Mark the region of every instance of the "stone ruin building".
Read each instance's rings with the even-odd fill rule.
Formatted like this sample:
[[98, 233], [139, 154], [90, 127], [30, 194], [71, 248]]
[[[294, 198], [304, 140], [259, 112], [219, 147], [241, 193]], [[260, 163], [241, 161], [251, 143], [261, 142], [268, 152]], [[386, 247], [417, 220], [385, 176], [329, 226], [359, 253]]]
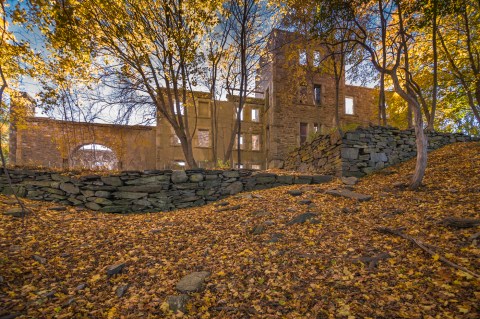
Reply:
[[[242, 168], [255, 169], [266, 169], [282, 166], [289, 153], [317, 135], [330, 133], [334, 127], [335, 101], [335, 82], [323, 48], [311, 42], [306, 43], [298, 39], [296, 34], [275, 29], [268, 42], [268, 55], [262, 59], [257, 74], [256, 95], [247, 99], [242, 114], [241, 139]], [[48, 168], [73, 168], [78, 161], [79, 152], [88, 153], [84, 145], [99, 144], [112, 151], [113, 155], [108, 156], [101, 150], [102, 157], [112, 159], [117, 162], [107, 164], [121, 170], [150, 170], [183, 167], [185, 163], [182, 150], [178, 139], [165, 119], [158, 115], [156, 126], [137, 126], [72, 122], [36, 117], [32, 106], [22, 124], [12, 121], [10, 136], [10, 163], [19, 166], [42, 166]], [[367, 126], [376, 121], [376, 97], [375, 90], [363, 87], [347, 85], [343, 76], [339, 88], [340, 101], [339, 116], [341, 126]], [[211, 137], [212, 127], [212, 95], [196, 91], [197, 114], [188, 119], [197, 122], [193, 145], [195, 158], [201, 167], [214, 168]], [[233, 129], [238, 103], [238, 96], [227, 96], [226, 100], [217, 101], [218, 143], [218, 158], [222, 158]], [[236, 164], [236, 152], [234, 151], [230, 162]]]

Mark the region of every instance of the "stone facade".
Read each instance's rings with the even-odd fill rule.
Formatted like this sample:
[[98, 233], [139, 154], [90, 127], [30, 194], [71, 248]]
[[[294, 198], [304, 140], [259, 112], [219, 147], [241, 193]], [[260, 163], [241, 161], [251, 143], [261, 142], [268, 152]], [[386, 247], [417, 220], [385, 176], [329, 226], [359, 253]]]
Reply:
[[[266, 99], [264, 112], [266, 147], [265, 154], [269, 168], [282, 166], [284, 160], [289, 152], [298, 147], [304, 142], [305, 138], [316, 133], [327, 134], [335, 128], [334, 115], [336, 111], [335, 80], [331, 67], [324, 48], [313, 42], [305, 40], [293, 33], [277, 30], [272, 35], [268, 44], [270, 55], [261, 61], [257, 91], [264, 92], [258, 94]], [[366, 126], [376, 121], [376, 95], [374, 90], [368, 88], [345, 85], [345, 81], [342, 77], [339, 88], [339, 120], [341, 126], [357, 125]], [[352, 98], [353, 102], [352, 114], [348, 114], [345, 105], [346, 96]], [[302, 61], [302, 53], [306, 60]], [[315, 60], [320, 59], [321, 63]]]
[[[277, 30], [272, 35], [268, 44], [269, 55], [263, 58], [259, 67], [256, 92], [257, 96], [248, 98], [244, 107], [242, 125], [242, 168], [257, 169], [281, 167], [288, 153], [305, 142], [308, 137], [318, 133], [327, 134], [335, 127], [334, 118], [336, 111], [336, 88], [332, 69], [324, 48], [313, 41], [306, 41], [296, 34]], [[119, 163], [117, 167], [130, 170], [167, 169], [185, 165], [183, 151], [171, 127], [161, 115], [157, 114], [157, 126], [130, 126], [68, 122], [29, 117], [23, 125], [12, 122], [10, 145], [11, 152], [10, 163], [19, 166], [26, 165], [52, 167], [71, 167], [73, 154], [78, 148], [90, 143], [100, 144], [112, 150]], [[217, 158], [222, 159], [232, 134], [238, 101], [237, 96], [227, 96], [226, 100], [214, 101], [207, 92], [193, 92], [195, 103], [188, 101], [188, 120], [192, 133], [194, 157], [201, 168], [215, 168], [212, 139], [215, 126], [217, 140]], [[348, 127], [354, 125], [367, 126], [376, 119], [375, 91], [367, 88], [346, 85], [342, 76], [339, 87], [339, 118], [341, 126]], [[229, 164], [237, 164], [236, 152], [232, 153]], [[346, 98], [352, 103], [347, 111]], [[213, 115], [213, 105], [217, 105], [217, 112]]]
[[[309, 143], [291, 152], [285, 162], [285, 169], [306, 172], [313, 172], [326, 173], [338, 176], [352, 176], [361, 177], [380, 169], [407, 160], [416, 156], [415, 134], [413, 130], [401, 130], [389, 127], [373, 126], [366, 128], [360, 128], [346, 133], [342, 139], [328, 136], [319, 136]], [[427, 132], [429, 151], [451, 143], [480, 140], [480, 139], [458, 134], [434, 132]]]
[[140, 169], [154, 169], [156, 165], [154, 152], [155, 146], [155, 136], [156, 128], [148, 126], [136, 126], [101, 124], [94, 124], [62, 121], [36, 117], [28, 117], [19, 126], [14, 122], [10, 131], [10, 152], [9, 157], [10, 163], [19, 166], [39, 166], [57, 168], [70, 168], [76, 151], [84, 145], [93, 144], [98, 144], [106, 146], [112, 150], [118, 160], [118, 168], [131, 170]]
[[10, 195], [14, 192], [20, 196], [32, 199], [56, 202], [65, 205], [72, 205], [98, 211], [115, 213], [138, 212], [155, 212], [203, 205], [243, 191], [266, 189], [283, 185], [300, 184], [316, 184], [330, 181], [334, 177], [323, 175], [304, 175], [300, 176], [282, 175], [255, 172], [251, 170], [233, 170], [227, 171], [197, 169], [199, 170], [174, 171], [168, 170], [158, 171], [131, 171], [105, 176], [93, 175], [77, 177], [73, 174], [59, 174], [55, 172], [20, 169], [9, 170], [14, 187], [10, 187], [4, 174], [0, 175], [0, 192]]

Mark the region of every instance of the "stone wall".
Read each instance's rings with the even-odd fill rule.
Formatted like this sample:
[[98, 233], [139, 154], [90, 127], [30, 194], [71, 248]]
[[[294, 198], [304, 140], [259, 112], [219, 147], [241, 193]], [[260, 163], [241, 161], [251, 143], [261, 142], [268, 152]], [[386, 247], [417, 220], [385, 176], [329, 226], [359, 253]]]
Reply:
[[340, 139], [330, 135], [319, 135], [311, 142], [306, 144], [290, 153], [286, 160], [285, 159], [284, 169], [289, 170], [293, 170], [301, 172], [314, 172], [339, 176], [341, 175], [341, 151], [342, 143]]
[[[416, 156], [415, 130], [401, 130], [389, 127], [371, 126], [346, 133], [342, 139], [335, 139], [327, 135], [317, 137], [311, 142], [291, 152], [285, 162], [285, 170], [297, 170], [303, 172], [319, 172], [343, 176], [352, 176], [361, 177], [380, 169], [412, 158]], [[479, 140], [479, 139], [455, 133], [428, 132], [428, 149], [433, 150], [451, 143]]]
[[135, 126], [63, 121], [36, 117], [27, 117], [21, 125], [17, 125], [14, 120], [11, 127], [9, 143], [10, 150], [9, 159], [11, 165], [24, 166], [41, 166], [51, 168], [68, 168], [72, 161], [72, 155], [82, 146], [90, 144], [99, 144], [111, 149], [119, 161], [118, 166], [123, 170], [155, 169], [155, 136], [156, 128], [151, 126]]
[[317, 175], [300, 176], [280, 175], [244, 170], [221, 171], [217, 170], [197, 170], [175, 171], [168, 170], [158, 171], [127, 171], [119, 174], [106, 176], [92, 175], [78, 177], [73, 174], [62, 174], [45, 171], [39, 171], [15, 169], [9, 171], [12, 177], [13, 190], [8, 184], [4, 173], [0, 178], [0, 191], [5, 194], [10, 194], [14, 192], [23, 197], [38, 200], [57, 202], [63, 205], [71, 205], [88, 208], [96, 211], [120, 213], [131, 212], [166, 211], [179, 208], [198, 206], [238, 193], [244, 190], [254, 190], [265, 189], [283, 185], [320, 183], [332, 180], [333, 176]]

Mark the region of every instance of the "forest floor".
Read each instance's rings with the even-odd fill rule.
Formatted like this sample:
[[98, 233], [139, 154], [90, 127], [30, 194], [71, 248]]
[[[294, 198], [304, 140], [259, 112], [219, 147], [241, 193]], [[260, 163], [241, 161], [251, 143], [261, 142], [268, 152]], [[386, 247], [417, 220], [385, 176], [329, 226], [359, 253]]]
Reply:
[[[446, 226], [442, 222], [446, 217], [480, 218], [480, 143], [458, 143], [430, 153], [424, 185], [416, 192], [403, 187], [414, 168], [413, 160], [361, 179], [353, 188], [355, 192], [371, 195], [371, 200], [361, 202], [324, 193], [328, 189], [345, 187], [340, 180], [320, 185], [298, 185], [240, 194], [223, 200], [224, 206], [216, 204], [164, 213], [118, 215], [68, 209], [61, 211], [52, 210], [55, 204], [25, 200], [33, 212], [21, 219], [0, 214], [0, 318], [95, 318], [167, 318], [176, 316], [192, 318], [480, 318], [480, 312], [480, 265], [480, 227], [460, 228]], [[180, 295], [175, 286], [184, 276], [197, 271], [210, 272], [202, 288], [190, 293], [185, 314], [171, 312], [166, 300], [168, 295]], [[316, 213], [308, 222], [291, 224], [293, 218], [307, 212]], [[0, 212], [13, 207], [12, 198], [1, 196]], [[125, 265], [120, 273], [108, 276], [108, 267], [120, 263]], [[411, 237], [405, 238], [379, 231], [383, 226]], [[445, 259], [467, 269], [463, 271], [446, 264]], [[407, 239], [418, 239], [430, 253]], [[301, 190], [299, 197], [288, 194], [289, 190]]]

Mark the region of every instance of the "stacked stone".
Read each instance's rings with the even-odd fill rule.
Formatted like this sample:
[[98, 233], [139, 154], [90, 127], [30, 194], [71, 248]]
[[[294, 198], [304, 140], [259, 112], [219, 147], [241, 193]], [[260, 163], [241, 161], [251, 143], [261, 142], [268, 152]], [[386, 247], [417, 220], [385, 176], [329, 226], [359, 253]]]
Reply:
[[337, 139], [333, 139], [328, 135], [322, 135], [317, 137], [310, 143], [308, 143], [290, 153], [285, 162], [284, 169], [289, 170], [293, 170], [301, 172], [313, 172], [334, 175], [339, 175], [341, 171], [341, 161], [340, 156], [341, 140]]
[[[406, 130], [401, 130], [389, 127], [375, 126], [371, 127], [358, 129], [352, 132], [347, 132], [342, 141], [341, 153], [342, 165], [342, 176], [352, 176], [361, 177], [380, 169], [392, 165], [408, 160], [416, 156], [416, 141], [414, 129]], [[428, 142], [428, 149], [433, 150], [451, 143], [457, 142], [472, 141], [471, 137], [456, 133], [427, 132]]]
[[17, 169], [9, 171], [14, 186], [10, 188], [4, 174], [0, 178], [0, 191], [5, 194], [16, 193], [20, 196], [32, 199], [56, 202], [62, 204], [88, 208], [97, 211], [116, 213], [159, 211], [167, 211], [180, 208], [199, 206], [245, 190], [256, 190], [270, 188], [282, 185], [320, 183], [330, 181], [333, 177], [320, 175], [310, 176], [283, 176], [274, 174], [257, 172], [250, 170], [232, 170], [228, 171], [199, 169], [182, 171], [161, 170], [138, 172], [140, 171], [129, 171], [107, 176], [92, 175], [77, 177], [73, 174], [63, 175], [56, 173]]
[[[367, 128], [360, 128], [354, 131], [347, 132], [341, 140], [335, 141], [328, 135], [318, 137], [313, 141], [291, 152], [285, 162], [285, 168], [291, 170], [326, 173], [344, 176], [362, 177], [376, 170], [408, 160], [416, 156], [416, 142], [414, 129], [402, 130], [390, 127], [371, 126]], [[427, 132], [428, 142], [428, 149], [432, 150], [452, 143], [479, 140], [479, 138], [470, 137], [462, 134], [456, 133]]]

